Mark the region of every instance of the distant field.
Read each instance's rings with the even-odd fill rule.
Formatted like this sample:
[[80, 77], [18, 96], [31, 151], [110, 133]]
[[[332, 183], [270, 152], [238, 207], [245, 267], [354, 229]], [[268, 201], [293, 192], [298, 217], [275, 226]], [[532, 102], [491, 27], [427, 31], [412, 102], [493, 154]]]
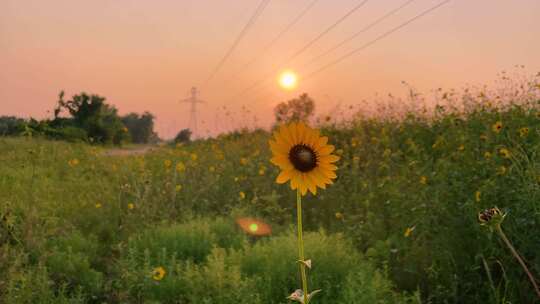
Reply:
[[[299, 287], [296, 261], [294, 192], [274, 182], [279, 170], [269, 163], [268, 132], [238, 133], [175, 147], [161, 147], [139, 153], [109, 152], [104, 148], [31, 138], [0, 138], [0, 303], [288, 303], [285, 297]], [[483, 102], [461, 113], [441, 109], [430, 119], [416, 114], [402, 120], [358, 120], [339, 126], [325, 126], [322, 130], [341, 156], [336, 183], [315, 197], [305, 197], [306, 252], [315, 264], [310, 273], [310, 286], [322, 289], [312, 303], [535, 303], [534, 291], [520, 266], [497, 236], [478, 224], [477, 213], [495, 205], [508, 214], [502, 226], [533, 273], [540, 276], [540, 219], [540, 117], [535, 100], [525, 104], [497, 108]], [[257, 217], [272, 226], [272, 235], [258, 238], [246, 235], [234, 222], [240, 217]]]

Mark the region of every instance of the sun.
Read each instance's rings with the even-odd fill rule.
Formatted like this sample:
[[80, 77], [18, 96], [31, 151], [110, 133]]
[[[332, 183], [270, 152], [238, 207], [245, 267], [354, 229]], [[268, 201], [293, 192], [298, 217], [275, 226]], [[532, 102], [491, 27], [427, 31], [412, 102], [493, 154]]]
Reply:
[[279, 77], [279, 83], [281, 87], [287, 90], [291, 90], [295, 88], [297, 85], [298, 76], [293, 72], [291, 71], [284, 71]]

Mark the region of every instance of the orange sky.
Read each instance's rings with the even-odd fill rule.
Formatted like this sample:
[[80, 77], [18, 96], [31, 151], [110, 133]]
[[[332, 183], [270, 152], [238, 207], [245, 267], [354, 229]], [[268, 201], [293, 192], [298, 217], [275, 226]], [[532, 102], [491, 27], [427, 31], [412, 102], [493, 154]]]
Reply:
[[[0, 115], [47, 117], [55, 104], [58, 92], [63, 89], [68, 96], [84, 91], [104, 96], [123, 113], [148, 110], [157, 116], [157, 129], [162, 137], [171, 137], [178, 130], [188, 126], [189, 105], [177, 102], [187, 96], [192, 85], [201, 86], [201, 98], [208, 102], [200, 107], [202, 123], [199, 127], [201, 133], [243, 125], [254, 126], [253, 117], [257, 115], [258, 125], [267, 126], [272, 120], [271, 110], [275, 104], [307, 91], [316, 100], [318, 113], [329, 112], [337, 99], [348, 105], [372, 97], [378, 92], [399, 95], [405, 92], [402, 79], [424, 91], [440, 87], [459, 87], [468, 83], [476, 84], [491, 83], [499, 71], [511, 69], [515, 64], [523, 64], [531, 74], [540, 71], [540, 0], [483, 0], [477, 1], [455, 0], [355, 55], [308, 80], [302, 82], [302, 76], [367, 42], [411, 17], [439, 2], [434, 0], [416, 0], [397, 14], [369, 30], [327, 57], [299, 70], [300, 84], [297, 90], [286, 92], [278, 88], [275, 81], [261, 89], [237, 98], [237, 93], [278, 68], [296, 69], [312, 58], [401, 4], [406, 0], [371, 0], [287, 66], [279, 65], [357, 4], [358, 0], [321, 0], [284, 36], [247, 69], [241, 67], [256, 55], [312, 0], [271, 0], [268, 6], [215, 77], [207, 85], [203, 84], [259, 4], [260, 0], [158, 0], [154, 1], [112, 0], [75, 1], [71, 0], [1, 0], [0, 5]], [[234, 113], [229, 116], [220, 108], [225, 104]]]

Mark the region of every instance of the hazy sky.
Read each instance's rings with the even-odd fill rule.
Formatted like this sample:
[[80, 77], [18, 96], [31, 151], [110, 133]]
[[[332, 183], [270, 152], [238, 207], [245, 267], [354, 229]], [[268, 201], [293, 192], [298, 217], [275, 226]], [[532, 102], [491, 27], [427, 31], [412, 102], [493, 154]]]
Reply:
[[[203, 84], [245, 25], [260, 1], [256, 0], [108, 0], [0, 0], [0, 115], [47, 117], [56, 103], [58, 92], [64, 89], [68, 96], [84, 91], [104, 96], [123, 113], [148, 110], [157, 116], [157, 128], [161, 136], [169, 137], [188, 124], [189, 105], [177, 102], [187, 96], [192, 85], [201, 87], [201, 98], [208, 102], [200, 107], [201, 132], [244, 124], [253, 125], [253, 117], [257, 116], [260, 125], [267, 125], [273, 119], [271, 109], [276, 104], [306, 91], [316, 99], [318, 113], [329, 111], [337, 100], [352, 104], [380, 93], [404, 94], [403, 80], [424, 91], [440, 87], [460, 87], [466, 83], [480, 84], [493, 82], [498, 72], [511, 69], [515, 64], [523, 64], [531, 74], [540, 71], [540, 0], [454, 0], [433, 12], [372, 45], [356, 55], [303, 82], [302, 76], [362, 45], [422, 11], [440, 2], [435, 0], [416, 0], [392, 17], [365, 32], [330, 55], [302, 68], [306, 62], [406, 1], [402, 0], [371, 0], [285, 67], [281, 64], [361, 1], [357, 0], [321, 0], [285, 35], [271, 49], [264, 48], [311, 0], [272, 0], [216, 76], [207, 85]], [[296, 91], [286, 92], [280, 89], [275, 81], [238, 98], [238, 93], [277, 69], [296, 69], [301, 80]], [[222, 107], [225, 103], [234, 114], [228, 117]], [[254, 58], [256, 63], [244, 69], [245, 63]]]

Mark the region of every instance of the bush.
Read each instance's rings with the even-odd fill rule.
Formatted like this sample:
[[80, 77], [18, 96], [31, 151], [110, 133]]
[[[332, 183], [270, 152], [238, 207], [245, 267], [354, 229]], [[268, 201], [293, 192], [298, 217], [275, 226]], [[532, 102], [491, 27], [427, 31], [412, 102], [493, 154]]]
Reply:
[[[214, 226], [216, 222], [196, 220], [192, 223], [183, 224], [170, 230], [158, 229], [153, 233], [146, 232], [131, 244], [117, 268], [123, 280], [119, 284], [120, 289], [130, 289], [130, 295], [124, 295], [125, 299], [149, 299], [166, 303], [283, 303], [286, 296], [299, 287], [296, 240], [296, 236], [293, 232], [256, 242], [252, 245], [246, 242], [238, 250], [230, 247], [239, 240], [233, 238], [233, 243], [225, 242], [220, 243], [226, 248], [219, 247], [209, 227]], [[324, 289], [317, 297], [317, 301], [323, 303], [348, 303], [345, 299], [372, 299], [376, 302], [395, 303], [404, 303], [406, 297], [392, 291], [392, 285], [383, 274], [379, 272], [358, 254], [350, 242], [340, 235], [328, 235], [323, 232], [307, 234], [305, 239], [306, 249], [315, 266], [309, 275], [311, 289]], [[162, 267], [167, 272], [162, 280], [153, 280], [152, 271], [157, 267]], [[188, 229], [191, 233], [190, 237], [186, 236]]]
[[103, 274], [95, 269], [93, 265], [96, 265], [98, 259], [97, 254], [98, 250], [97, 243], [95, 238], [85, 238], [79, 232], [74, 232], [65, 237], [52, 240], [49, 245], [50, 255], [47, 256], [46, 263], [47, 268], [57, 286], [66, 286], [67, 292], [72, 293], [79, 291], [91, 295], [96, 298], [100, 294], [103, 287]]
[[232, 247], [237, 248], [241, 246], [246, 238], [234, 227], [234, 223], [219, 219], [212, 221], [204, 219], [198, 219], [182, 224], [167, 226], [149, 230], [134, 238], [130, 241], [129, 246], [142, 257], [145, 251], [149, 252], [152, 262], [156, 262], [156, 258], [164, 252], [177, 259], [184, 260], [190, 260], [196, 263], [204, 262], [206, 258], [211, 252], [214, 246], [219, 246], [223, 248], [227, 248]]

